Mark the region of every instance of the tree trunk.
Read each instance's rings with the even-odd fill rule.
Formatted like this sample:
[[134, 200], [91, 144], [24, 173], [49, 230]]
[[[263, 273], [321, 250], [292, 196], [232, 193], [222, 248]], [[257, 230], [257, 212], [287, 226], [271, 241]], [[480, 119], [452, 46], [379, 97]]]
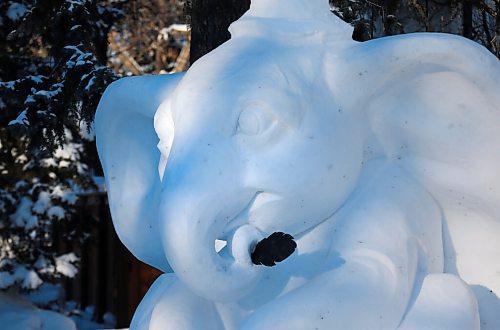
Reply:
[[463, 24], [463, 28], [462, 35], [467, 38], [472, 39], [473, 25], [473, 7], [472, 0], [465, 0], [462, 5]]
[[250, 7], [250, 0], [192, 0], [188, 13], [191, 18], [191, 38], [190, 61], [192, 64], [199, 58], [217, 47], [230, 38], [228, 30], [229, 25], [240, 17]]
[[495, 8], [496, 12], [495, 25], [495, 36], [491, 42], [495, 55], [500, 58], [500, 0], [495, 0]]

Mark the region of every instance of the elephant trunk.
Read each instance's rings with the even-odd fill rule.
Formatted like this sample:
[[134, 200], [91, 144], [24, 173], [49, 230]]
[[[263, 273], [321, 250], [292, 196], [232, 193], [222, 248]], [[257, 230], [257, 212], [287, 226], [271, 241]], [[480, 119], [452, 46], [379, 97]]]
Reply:
[[[250, 291], [259, 280], [259, 267], [252, 264], [250, 256], [252, 246], [262, 237], [257, 229], [247, 224], [234, 226], [235, 218], [239, 215], [237, 222], [246, 223], [246, 219], [241, 219], [244, 209], [252, 200], [252, 192], [242, 192], [215, 184], [204, 184], [203, 179], [193, 180], [193, 176], [189, 176], [188, 182], [180, 182], [176, 180], [164, 183], [160, 213], [161, 234], [166, 256], [171, 266], [180, 279], [197, 294], [210, 300], [219, 301], [231, 301], [242, 297]], [[228, 242], [228, 246], [218, 253], [215, 249], [215, 239], [226, 238]]]

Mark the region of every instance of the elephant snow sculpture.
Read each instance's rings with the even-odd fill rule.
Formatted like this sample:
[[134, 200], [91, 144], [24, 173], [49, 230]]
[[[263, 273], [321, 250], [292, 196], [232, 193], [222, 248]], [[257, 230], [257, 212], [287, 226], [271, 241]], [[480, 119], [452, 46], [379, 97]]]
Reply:
[[[230, 27], [232, 39], [196, 62], [185, 74], [124, 78], [111, 85], [103, 96], [96, 117], [97, 143], [105, 174], [114, 226], [121, 240], [137, 258], [165, 272], [150, 289], [135, 313], [130, 329], [471, 329], [500, 329], [500, 137], [500, 62], [484, 48], [458, 36], [425, 33], [396, 36], [360, 43], [351, 40], [351, 28], [330, 13], [327, 0], [253, 0], [250, 10]], [[257, 242], [277, 231], [295, 236], [297, 251], [274, 268], [253, 264], [249, 255]], [[214, 249], [216, 240], [227, 242], [225, 247]]]

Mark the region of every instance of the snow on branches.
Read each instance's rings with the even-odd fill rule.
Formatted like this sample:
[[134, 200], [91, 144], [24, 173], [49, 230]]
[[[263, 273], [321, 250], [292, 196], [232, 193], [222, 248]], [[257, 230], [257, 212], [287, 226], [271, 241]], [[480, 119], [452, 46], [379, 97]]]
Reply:
[[77, 243], [88, 237], [86, 224], [81, 224], [76, 216], [80, 207], [79, 194], [95, 190], [93, 166], [96, 160], [92, 142], [93, 136], [90, 124], [101, 95], [105, 87], [118, 77], [105, 65], [107, 61], [107, 35], [112, 23], [120, 16], [119, 1], [67, 0], [15, 0], [0, 2], [0, 66], [0, 289], [15, 287], [22, 290], [35, 290], [46, 281], [53, 281], [61, 277], [73, 277], [77, 272], [79, 260], [78, 255], [58, 253], [55, 244], [56, 236]]
[[81, 122], [91, 123], [99, 99], [106, 86], [118, 77], [106, 66], [107, 32], [120, 13], [117, 9], [92, 1], [36, 1], [25, 1], [15, 8], [24, 8], [22, 15], [17, 11], [14, 19], [12, 4], [0, 4], [0, 16], [4, 23], [0, 26], [7, 38], [0, 40], [7, 50], [6, 67], [0, 78], [0, 97], [3, 110], [0, 116], [0, 124], [14, 126], [14, 130], [21, 130], [30, 137], [31, 150], [44, 150], [51, 152], [64, 142], [65, 135], [64, 131], [65, 127], [77, 132]]

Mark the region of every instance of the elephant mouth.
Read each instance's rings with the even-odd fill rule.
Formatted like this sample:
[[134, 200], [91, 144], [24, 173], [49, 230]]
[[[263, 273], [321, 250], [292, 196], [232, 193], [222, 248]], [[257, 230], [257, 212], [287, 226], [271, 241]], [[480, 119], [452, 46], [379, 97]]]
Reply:
[[218, 255], [230, 262], [235, 262], [249, 266], [256, 264], [252, 260], [252, 255], [257, 245], [268, 233], [257, 227], [250, 217], [253, 212], [258, 212], [264, 208], [266, 204], [283, 198], [276, 194], [262, 191], [258, 191], [250, 200], [242, 210], [226, 224], [221, 233], [215, 240], [214, 244], [214, 248]]
[[235, 216], [228, 221], [219, 236], [218, 239], [222, 241], [227, 241], [237, 228], [249, 223], [250, 214], [250, 210], [253, 208], [255, 203], [258, 198], [264, 191], [257, 191], [242, 209], [238, 212], [237, 212]]

